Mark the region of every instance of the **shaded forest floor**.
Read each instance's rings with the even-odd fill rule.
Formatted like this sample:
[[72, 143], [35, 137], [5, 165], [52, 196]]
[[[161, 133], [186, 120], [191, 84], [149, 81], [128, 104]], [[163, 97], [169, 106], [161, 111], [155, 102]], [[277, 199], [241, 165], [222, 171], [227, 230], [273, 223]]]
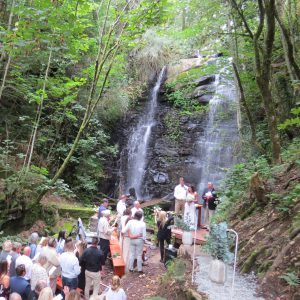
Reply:
[[294, 203], [284, 212], [278, 210], [278, 207], [283, 205], [283, 201], [287, 201], [286, 195], [293, 195], [292, 190], [299, 185], [300, 179], [300, 169], [299, 165], [289, 165], [271, 179], [263, 183], [265, 188], [266, 195], [277, 194], [277, 201], [270, 200], [266, 206], [257, 204], [257, 206], [253, 212], [249, 211], [249, 215], [244, 217], [241, 221], [241, 216], [245, 211], [245, 207], [254, 205], [245, 201], [251, 202], [251, 195], [244, 201], [240, 201], [238, 205], [232, 209], [235, 211], [231, 219], [231, 223], [234, 228], [239, 234], [240, 238], [239, 261], [239, 266], [241, 271], [247, 273], [253, 271], [257, 274], [260, 284], [260, 293], [267, 300], [300, 300], [300, 293], [299, 284], [293, 283], [293, 275], [299, 278], [300, 274], [300, 199], [296, 196], [290, 200]]

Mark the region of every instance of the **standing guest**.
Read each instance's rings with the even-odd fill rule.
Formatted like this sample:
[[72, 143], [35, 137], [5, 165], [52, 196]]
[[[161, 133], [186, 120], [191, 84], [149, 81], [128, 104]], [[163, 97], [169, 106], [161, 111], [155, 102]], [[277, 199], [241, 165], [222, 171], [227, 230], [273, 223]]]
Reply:
[[26, 273], [25, 265], [21, 264], [16, 267], [16, 276], [10, 278], [10, 286], [11, 292], [15, 293], [14, 292], [19, 294], [22, 298], [22, 300], [28, 300], [31, 290], [29, 282], [24, 277]]
[[100, 240], [99, 244], [103, 252], [104, 256], [104, 261], [106, 261], [109, 251], [109, 241], [111, 238], [111, 236], [112, 232], [117, 228], [110, 226], [109, 222], [110, 216], [110, 210], [106, 210], [102, 212], [102, 216], [99, 220], [98, 225], [98, 235], [100, 239]]
[[45, 267], [49, 276], [50, 284], [53, 294], [55, 293], [56, 289], [56, 284], [57, 278], [60, 272], [60, 264], [58, 259], [58, 255], [56, 251], [56, 249], [57, 243], [55, 238], [50, 238], [48, 244], [48, 246], [44, 247], [41, 253], [45, 255], [47, 259], [47, 263], [46, 263]]
[[[128, 271], [128, 264], [130, 245], [130, 239], [128, 235], [128, 233], [120, 234], [120, 244], [122, 251], [123, 258], [126, 265], [126, 271]], [[128, 222], [131, 218], [131, 211], [128, 207], [124, 212], [122, 217], [121, 218], [121, 223], [120, 230], [122, 231], [125, 227]]]
[[30, 237], [29, 240], [29, 246], [31, 251], [30, 252], [30, 258], [33, 259], [35, 257], [36, 253], [37, 246], [37, 242], [39, 238], [39, 236], [37, 232], [33, 232]]
[[[137, 211], [140, 211], [144, 216], [143, 209], [141, 207], [141, 205], [139, 201], [134, 201], [134, 206], [131, 210], [132, 216], [133, 217]], [[144, 217], [141, 219], [144, 220]]]
[[129, 271], [133, 273], [134, 260], [137, 259], [137, 268], [139, 273], [143, 273], [142, 268], [142, 258], [144, 242], [146, 239], [146, 227], [145, 223], [141, 220], [143, 216], [141, 212], [139, 211], [135, 213], [134, 219], [130, 220], [122, 231], [122, 233], [127, 233], [128, 231], [128, 235], [130, 239], [130, 246], [129, 267]]
[[80, 273], [81, 267], [80, 269], [78, 258], [75, 256], [74, 251], [74, 244], [72, 238], [68, 238], [65, 243], [65, 252], [60, 255], [59, 260], [62, 270], [62, 280], [63, 286], [67, 286], [71, 289], [69, 290], [76, 289], [78, 286], [78, 276]]
[[3, 249], [0, 254], [0, 261], [7, 260], [8, 264], [9, 266], [11, 262], [11, 253], [10, 255], [12, 248], [12, 242], [10, 240], [6, 240], [3, 244]]
[[202, 195], [202, 199], [204, 200], [203, 206], [204, 210], [204, 223], [206, 227], [210, 227], [209, 226], [211, 222], [211, 219], [214, 214], [217, 205], [216, 201], [217, 199], [217, 195], [213, 185], [212, 182], [208, 182], [207, 188], [205, 188]]
[[10, 283], [10, 279], [8, 273], [8, 262], [5, 260], [1, 261], [0, 262], [0, 297], [2, 297], [6, 299], [7, 300], [9, 297], [10, 290], [9, 289]]
[[185, 184], [184, 178], [180, 176], [179, 183], [175, 188], [174, 190], [175, 204], [175, 213], [178, 215], [183, 214], [187, 193], [188, 188]]
[[98, 218], [99, 220], [102, 215], [102, 211], [107, 210], [108, 208], [108, 203], [109, 205], [108, 199], [104, 198], [102, 201], [102, 203], [99, 207], [98, 212]]
[[47, 286], [49, 282], [49, 280], [48, 274], [45, 268], [46, 262], [47, 264], [47, 259], [45, 255], [44, 254], [40, 254], [36, 263], [33, 265], [31, 275], [31, 289], [34, 290], [36, 290], [35, 289], [37, 282], [41, 280], [47, 282]]
[[75, 290], [71, 290], [73, 291], [70, 291], [68, 295], [64, 298], [67, 300], [81, 300], [81, 296], [79, 292]]
[[120, 219], [126, 209], [126, 204], [127, 196], [123, 194], [117, 204], [117, 210], [118, 216]]
[[81, 269], [80, 273], [78, 277], [78, 288], [82, 289], [83, 291], [85, 288], [85, 266], [83, 262], [81, 262], [81, 258], [86, 248], [86, 244], [82, 241], [78, 240], [80, 241], [76, 241], [75, 246], [75, 256], [78, 258]]
[[64, 248], [66, 237], [66, 231], [64, 230], [61, 231], [60, 230], [58, 235], [57, 242], [56, 250], [58, 254], [62, 254], [64, 250]]
[[9, 300], [22, 300], [21, 296], [17, 293], [13, 293], [9, 296]]
[[48, 246], [49, 238], [47, 237], [42, 237], [38, 245], [37, 244], [36, 254], [33, 260], [37, 259], [37, 256], [44, 250], [42, 249]]
[[86, 299], [89, 299], [89, 295], [91, 286], [93, 283], [93, 294], [94, 296], [99, 294], [100, 284], [101, 275], [100, 274], [102, 267], [105, 263], [103, 253], [100, 248], [99, 250], [98, 248], [98, 238], [93, 237], [92, 240], [92, 245], [84, 251], [83, 256], [82, 254], [81, 261], [85, 266], [85, 283], [86, 281], [84, 292]]
[[171, 242], [171, 230], [170, 226], [173, 220], [173, 217], [168, 218], [167, 215], [168, 214], [164, 211], [160, 211], [159, 214], [157, 224], [158, 229], [157, 236], [160, 248], [160, 252], [161, 258], [160, 262], [164, 262], [164, 250], [165, 240], [169, 245]]
[[[46, 281], [40, 280], [36, 283], [35, 289], [31, 291], [30, 295], [29, 296], [28, 300], [37, 300], [39, 297], [39, 295], [44, 288], [48, 286], [47, 285]], [[52, 293], [52, 290], [51, 291]]]
[[50, 287], [46, 287], [42, 289], [39, 295], [38, 300], [53, 300], [53, 295], [52, 291]]
[[196, 221], [196, 210], [195, 203], [197, 203], [199, 199], [199, 195], [198, 194], [195, 190], [194, 186], [189, 186], [187, 195], [186, 200], [184, 212], [184, 221], [188, 223], [189, 220], [191, 230], [197, 226]]
[[108, 291], [106, 292], [105, 297], [106, 300], [127, 300], [127, 297], [123, 289], [120, 284], [120, 277], [115, 275], [112, 279], [112, 284]]
[[26, 274], [25, 274], [24, 278], [29, 281], [31, 278], [31, 274], [33, 263], [30, 257], [31, 250], [29, 246], [25, 246], [23, 251], [23, 255], [19, 256], [16, 260], [16, 267], [18, 267], [20, 265], [25, 265]]
[[22, 246], [21, 243], [17, 242], [13, 242], [12, 250], [10, 254], [11, 256], [11, 261], [9, 269], [9, 273], [11, 277], [14, 276], [16, 276], [16, 260], [20, 255], [21, 250]]

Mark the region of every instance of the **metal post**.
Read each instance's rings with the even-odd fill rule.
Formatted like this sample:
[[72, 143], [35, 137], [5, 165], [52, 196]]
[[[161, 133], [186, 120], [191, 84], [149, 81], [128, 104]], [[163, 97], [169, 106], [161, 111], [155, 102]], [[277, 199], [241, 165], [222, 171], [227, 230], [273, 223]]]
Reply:
[[230, 300], [234, 299], [233, 298], [234, 292], [235, 276], [236, 270], [237, 257], [238, 245], [239, 239], [238, 234], [235, 230], [231, 229], [227, 229], [228, 232], [230, 232], [234, 233], [236, 238], [235, 245], [234, 263], [233, 275], [231, 288], [230, 295]]
[[[192, 270], [192, 283], [194, 283], [194, 275], [195, 259], [195, 255], [196, 241], [196, 237], [198, 222], [198, 214], [196, 214], [196, 220], [194, 234], [194, 242], [193, 255]], [[196, 209], [195, 210], [196, 212]]]

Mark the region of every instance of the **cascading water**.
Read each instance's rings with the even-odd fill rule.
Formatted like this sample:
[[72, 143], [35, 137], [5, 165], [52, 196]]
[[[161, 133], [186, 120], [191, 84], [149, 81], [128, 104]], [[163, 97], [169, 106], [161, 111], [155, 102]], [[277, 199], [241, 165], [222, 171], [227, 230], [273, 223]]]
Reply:
[[195, 166], [197, 170], [199, 179], [198, 188], [200, 194], [206, 186], [208, 181], [213, 182], [216, 187], [219, 181], [224, 178], [227, 169], [237, 162], [237, 157], [234, 153], [234, 148], [239, 139], [237, 126], [236, 105], [236, 92], [234, 82], [230, 77], [229, 70], [224, 67], [216, 78], [215, 84], [216, 86], [216, 91], [214, 97], [210, 100], [208, 109], [209, 110], [203, 135], [200, 136], [196, 146], [196, 161]]
[[134, 187], [138, 200], [144, 195], [144, 190], [142, 189], [142, 185], [145, 173], [145, 169], [147, 165], [147, 150], [151, 134], [152, 129], [155, 124], [155, 116], [157, 105], [157, 100], [159, 91], [164, 79], [166, 68], [164, 66], [160, 72], [154, 87], [151, 91], [150, 98], [149, 102], [146, 108], [145, 113], [140, 120], [129, 139], [127, 147], [128, 149], [127, 179], [126, 185], [126, 189]]

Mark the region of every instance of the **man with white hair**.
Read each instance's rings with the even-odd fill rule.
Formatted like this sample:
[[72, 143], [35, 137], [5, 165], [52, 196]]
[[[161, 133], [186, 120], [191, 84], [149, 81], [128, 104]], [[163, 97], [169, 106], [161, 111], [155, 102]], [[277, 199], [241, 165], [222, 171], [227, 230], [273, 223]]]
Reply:
[[104, 210], [103, 212], [102, 210], [102, 215], [99, 220], [98, 225], [98, 236], [100, 240], [99, 244], [101, 248], [102, 252], [103, 250], [104, 260], [106, 261], [107, 256], [109, 252], [109, 241], [111, 238], [111, 236], [112, 232], [117, 228], [110, 226], [109, 222], [110, 218], [110, 210]]
[[30, 258], [33, 259], [35, 257], [36, 253], [37, 246], [37, 242], [39, 238], [39, 236], [37, 232], [33, 232], [30, 237], [29, 240], [29, 246], [31, 250], [30, 254]]
[[132, 217], [134, 217], [136, 212], [138, 211], [142, 213], [143, 216], [141, 220], [143, 221], [144, 220], [144, 216], [143, 209], [142, 210], [141, 205], [139, 201], [134, 201], [134, 206], [131, 210]]
[[10, 294], [9, 300], [22, 300], [21, 296], [17, 293], [13, 292], [15, 293]]
[[33, 264], [30, 258], [30, 254], [31, 250], [29, 246], [26, 246], [23, 251], [23, 255], [19, 256], [16, 260], [16, 269], [20, 264], [25, 265], [26, 274], [25, 274], [24, 278], [29, 281], [31, 278], [31, 273]]

